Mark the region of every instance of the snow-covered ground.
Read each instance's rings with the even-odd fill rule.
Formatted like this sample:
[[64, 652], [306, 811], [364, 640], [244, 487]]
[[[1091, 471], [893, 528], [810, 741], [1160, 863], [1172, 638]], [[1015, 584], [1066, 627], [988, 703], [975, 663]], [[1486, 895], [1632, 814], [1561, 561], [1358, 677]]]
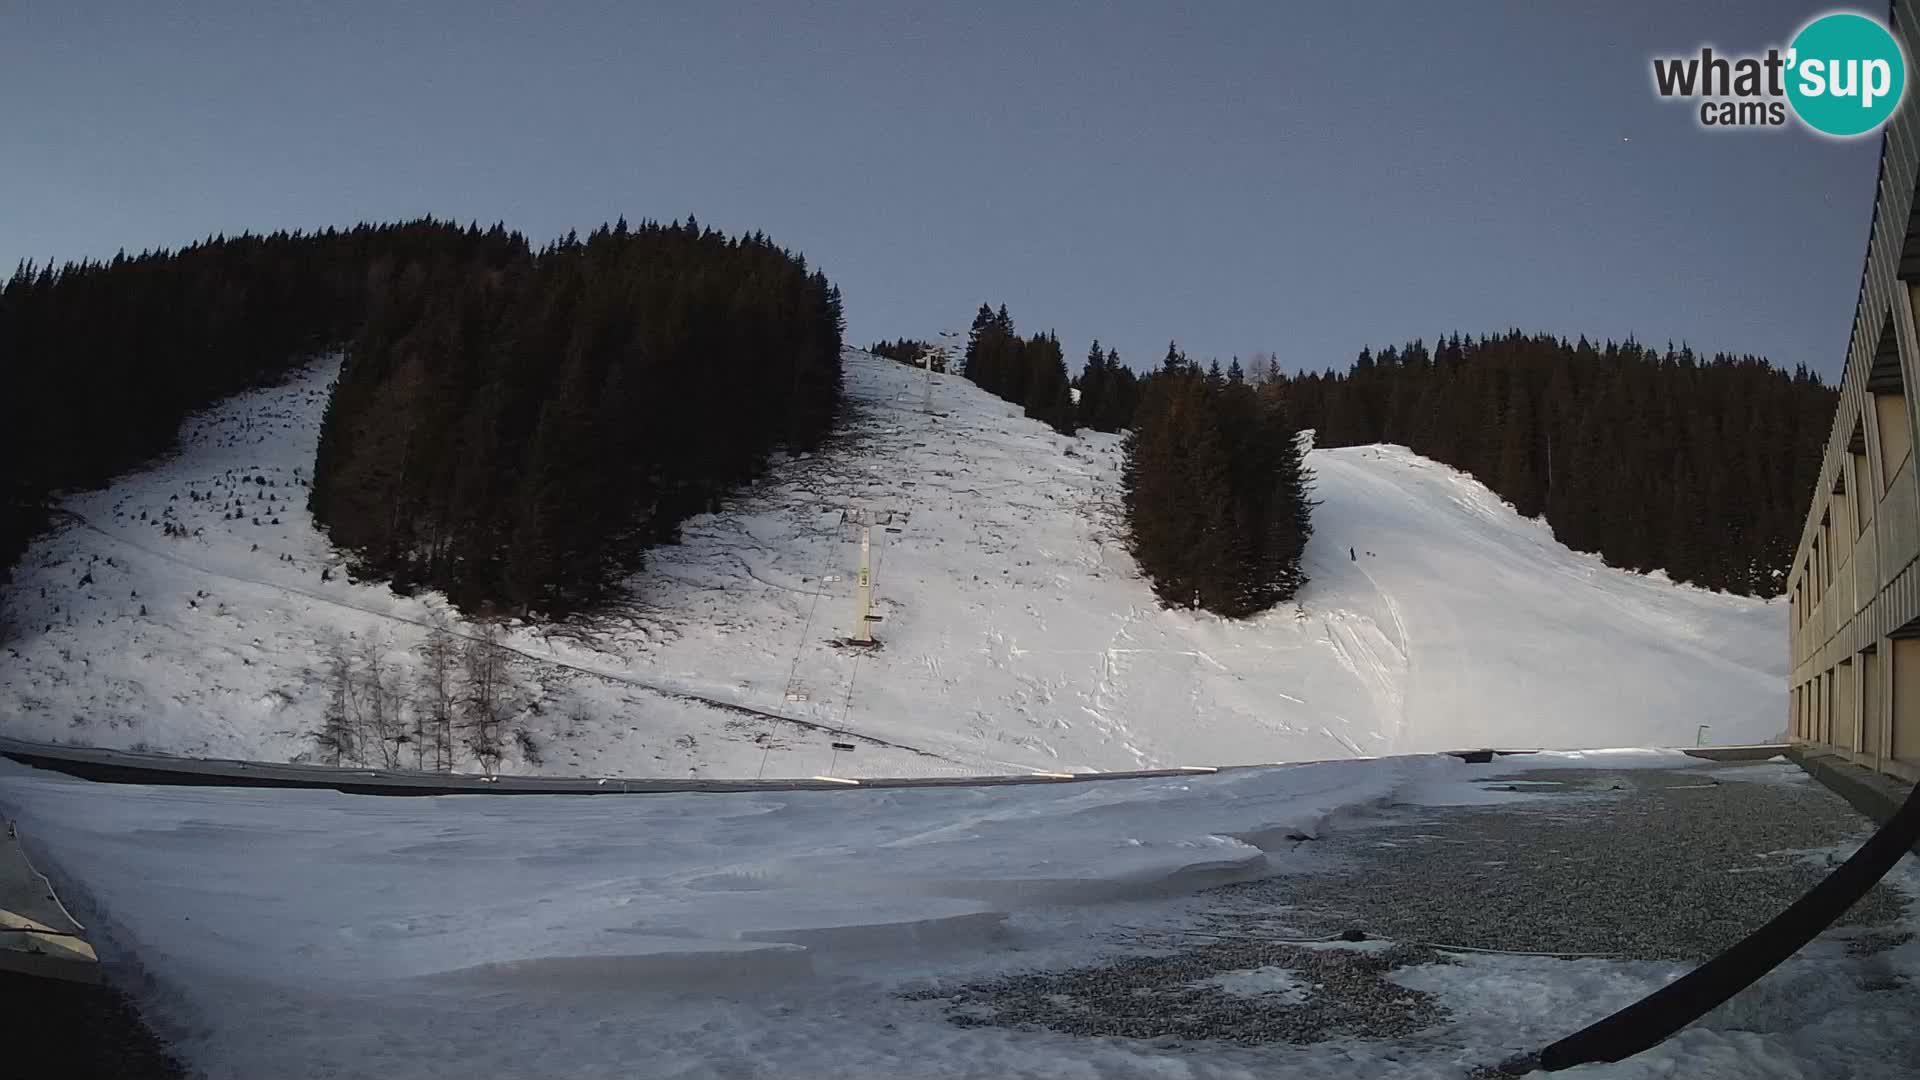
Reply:
[[[1694, 744], [1769, 740], [1783, 730], [1785, 605], [1715, 594], [1613, 569], [1557, 544], [1544, 524], [1520, 519], [1477, 481], [1394, 446], [1313, 451], [1317, 527], [1300, 602], [1243, 623], [1158, 608], [1119, 538], [1119, 439], [1093, 433], [1067, 440], [957, 377], [935, 376], [935, 416], [921, 413], [921, 373], [850, 350], [846, 437], [816, 454], [776, 463], [766, 480], [719, 512], [687, 523], [684, 544], [660, 549], [632, 584], [633, 608], [582, 627], [513, 629], [530, 702], [504, 769], [565, 774], [708, 776], [909, 775], [1087, 770], [1341, 758], [1483, 745], [1573, 747]], [[18, 737], [200, 755], [288, 760], [310, 755], [327, 694], [319, 674], [329, 638], [369, 641], [403, 672], [445, 603], [350, 581], [303, 507], [330, 367], [320, 363], [285, 385], [241, 395], [185, 424], [179, 454], [64, 505], [76, 520], [27, 552], [6, 600], [16, 629], [0, 672], [0, 732]], [[847, 649], [860, 515], [871, 518], [877, 651]], [[835, 755], [836, 730], [859, 749]]]
[[[1434, 995], [1449, 1017], [1440, 1027], [1394, 1038], [1337, 1037], [1303, 1046], [1111, 1039], [953, 1023], [938, 1003], [902, 996], [1012, 972], [1059, 969], [1143, 951], [1124, 944], [1199, 909], [1195, 889], [1279, 873], [1313, 872], [1297, 835], [1360, 827], [1370, 803], [1457, 805], [1543, 798], [1474, 782], [1512, 769], [1435, 756], [1313, 763], [1195, 777], [1032, 787], [958, 787], [707, 795], [379, 798], [314, 791], [102, 786], [0, 762], [0, 801], [150, 1019], [191, 1067], [212, 1079], [261, 1077], [1143, 1077], [1368, 1076], [1453, 1077], [1546, 1043], [1664, 984], [1686, 964], [1487, 955], [1397, 969], [1392, 980]], [[1902, 1043], [1901, 996], [1845, 981], [1816, 959], [1795, 958], [1771, 991], [1633, 1061], [1574, 1075], [1620, 1077], [1813, 1076], [1808, 1062], [1857, 1060], [1863, 1077], [1889, 1062], [1847, 1056]], [[1527, 757], [1526, 768], [1705, 768], [1672, 752]], [[1227, 994], [1301, 995], [1298, 974], [1251, 964], [1210, 980]], [[1920, 973], [1920, 944], [1883, 953], [1889, 979]], [[1910, 894], [1920, 883], [1908, 865], [1895, 882]]]

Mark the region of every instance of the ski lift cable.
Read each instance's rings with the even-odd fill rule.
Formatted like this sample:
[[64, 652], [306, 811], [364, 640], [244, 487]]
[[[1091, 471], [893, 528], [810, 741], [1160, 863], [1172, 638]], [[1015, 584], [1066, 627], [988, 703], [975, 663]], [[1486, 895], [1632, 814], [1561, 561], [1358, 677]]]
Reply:
[[[840, 733], [844, 733], [845, 725], [850, 718], [852, 700], [860, 662], [866, 650], [855, 650], [850, 668], [847, 690], [843, 705]], [[885, 544], [873, 546], [872, 565], [868, 578], [870, 583], [876, 578], [884, 560]]]
[[[783, 696], [790, 700], [796, 684], [798, 666], [804, 653], [824, 585], [825, 571], [835, 546], [830, 543], [823, 546], [816, 563], [815, 583], [801, 635], [796, 643]], [[765, 723], [767, 740], [763, 746], [763, 754], [755, 779], [763, 779], [765, 767], [772, 747], [773, 721], [769, 720]]]
[[825, 571], [834, 550], [834, 544], [823, 545], [816, 566], [816, 573], [814, 577], [815, 587], [812, 591], [812, 599], [790, 667], [788, 683], [790, 689], [797, 674], [797, 669], [810, 634], [810, 629], [823, 590]]

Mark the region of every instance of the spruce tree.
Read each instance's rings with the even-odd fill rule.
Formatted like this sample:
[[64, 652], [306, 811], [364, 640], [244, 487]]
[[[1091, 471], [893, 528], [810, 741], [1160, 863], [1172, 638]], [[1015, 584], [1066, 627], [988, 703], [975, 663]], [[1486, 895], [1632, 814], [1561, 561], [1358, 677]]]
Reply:
[[1132, 423], [1140, 393], [1139, 378], [1132, 369], [1125, 366], [1116, 350], [1109, 348], [1105, 368], [1106, 376], [1109, 381], [1100, 429], [1106, 431], [1118, 431], [1129, 427]]
[[1196, 607], [1234, 618], [1251, 616], [1293, 596], [1305, 581], [1300, 562], [1311, 527], [1307, 485], [1294, 432], [1275, 398], [1258, 394], [1250, 386], [1212, 377], [1182, 363], [1162, 370], [1145, 380], [1124, 449], [1123, 494], [1129, 522], [1131, 550], [1158, 597], [1169, 607]]
[[1101, 430], [1110, 430], [1104, 427], [1106, 408], [1105, 402], [1109, 389], [1109, 382], [1105, 366], [1105, 357], [1096, 338], [1090, 346], [1081, 374], [1074, 384], [1079, 391], [1079, 399], [1076, 406], [1077, 419], [1081, 425]]
[[1025, 385], [1021, 400], [1027, 416], [1047, 423], [1063, 434], [1072, 435], [1075, 429], [1075, 416], [1066, 367], [1057, 337], [1050, 333], [1036, 335], [1023, 343], [1021, 351], [1026, 368]]

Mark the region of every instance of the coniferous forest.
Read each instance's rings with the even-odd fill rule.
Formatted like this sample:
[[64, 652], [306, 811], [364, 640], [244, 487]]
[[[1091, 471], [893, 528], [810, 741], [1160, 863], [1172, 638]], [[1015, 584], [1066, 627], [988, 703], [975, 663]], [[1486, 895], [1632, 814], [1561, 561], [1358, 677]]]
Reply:
[[593, 605], [638, 565], [646, 545], [672, 540], [685, 517], [710, 510], [734, 486], [757, 475], [773, 449], [811, 450], [827, 435], [837, 412], [843, 320], [839, 291], [802, 259], [756, 234], [734, 239], [693, 224], [628, 228], [624, 221], [500, 266], [446, 262], [398, 284], [372, 312], [352, 347], [323, 421], [310, 505], [318, 521], [370, 571], [404, 588], [435, 587], [464, 608], [567, 614]]
[[1687, 348], [1648, 349], [1634, 342], [1596, 344], [1515, 332], [1478, 339], [1453, 335], [1430, 349], [1421, 342], [1361, 353], [1349, 371], [1303, 374], [1279, 379], [1289, 412], [1303, 428], [1315, 428], [1317, 446], [1396, 443], [1474, 475], [1526, 516], [1544, 515], [1559, 540], [1573, 549], [1599, 553], [1611, 565], [1636, 570], [1664, 569], [1676, 580], [1745, 595], [1772, 596], [1781, 593], [1836, 405], [1836, 393], [1803, 367], [1787, 373], [1752, 355], [1700, 357]]
[[932, 370], [936, 372], [946, 372], [945, 360], [932, 343], [922, 340], [903, 337], [896, 341], [883, 340], [870, 346], [868, 352], [906, 365], [918, 367], [922, 366], [928, 353], [933, 352]]
[[1293, 426], [1278, 394], [1257, 392], [1235, 363], [1224, 375], [1217, 363], [1204, 372], [1171, 344], [1163, 367], [1140, 382], [1138, 404], [1124, 444], [1123, 492], [1132, 552], [1160, 600], [1169, 607], [1202, 608], [1231, 618], [1253, 615], [1293, 596], [1307, 580], [1300, 563], [1311, 532], [1310, 480]]
[[497, 261], [526, 245], [516, 234], [425, 221], [317, 232], [212, 238], [182, 249], [39, 267], [23, 263], [0, 291], [0, 353], [7, 389], [0, 397], [0, 456], [7, 462], [0, 499], [0, 582], [4, 580], [31, 537], [46, 525], [49, 497], [58, 490], [92, 488], [170, 448], [183, 417], [241, 389], [266, 382], [354, 336], [372, 302], [387, 286], [437, 259]]
[[810, 448], [826, 433], [838, 408], [840, 296], [823, 276], [758, 234], [732, 240], [695, 224], [614, 226], [534, 252], [520, 233], [424, 220], [402, 224], [212, 239], [182, 249], [38, 268], [23, 264], [0, 291], [0, 355], [9, 391], [0, 397], [0, 581], [39, 529], [58, 490], [94, 487], [172, 447], [182, 418], [239, 390], [273, 381], [314, 356], [346, 347], [348, 356], [325, 419], [310, 505], [322, 525], [372, 573], [406, 586], [438, 586], [467, 608], [573, 611], [638, 557], [619, 542], [669, 539], [675, 524], [754, 472], [772, 447]]
[[[1068, 401], [1078, 400], [1070, 406], [1071, 428], [1059, 403], [1059, 376], [1064, 374], [1064, 365], [1054, 366], [1060, 350], [1057, 336], [1041, 334], [1038, 344], [1018, 337], [1004, 307], [998, 312], [983, 304], [975, 318], [964, 363], [973, 381], [1025, 409], [1027, 415], [1042, 418], [1064, 433], [1083, 427], [1113, 434], [1129, 426], [1138, 396], [1138, 376], [1122, 362], [1116, 350], [1103, 350], [1097, 340], [1092, 343], [1081, 374], [1070, 379]], [[920, 366], [929, 352], [934, 354], [933, 371], [947, 371], [941, 351], [927, 341], [904, 337], [897, 340], [882, 340], [869, 347], [868, 352], [912, 366]]]
[[997, 312], [982, 303], [970, 330], [961, 371], [969, 380], [1006, 401], [1023, 406], [1026, 416], [1044, 422], [1063, 434], [1073, 435], [1077, 426], [1071, 386], [1058, 337], [1049, 332], [1021, 338], [1004, 304]]
[[1079, 391], [1076, 413], [1079, 425], [1112, 434], [1131, 426], [1139, 398], [1139, 381], [1135, 372], [1122, 363], [1117, 350], [1109, 349], [1103, 352], [1097, 338], [1091, 344], [1081, 375], [1077, 376], [1072, 386]]

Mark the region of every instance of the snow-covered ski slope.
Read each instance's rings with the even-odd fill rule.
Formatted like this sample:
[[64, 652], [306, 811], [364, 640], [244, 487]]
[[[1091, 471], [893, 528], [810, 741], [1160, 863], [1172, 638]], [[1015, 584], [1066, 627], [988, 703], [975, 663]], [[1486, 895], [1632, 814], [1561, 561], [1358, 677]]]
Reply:
[[[775, 462], [762, 484], [685, 526], [683, 544], [659, 549], [633, 583], [631, 608], [580, 627], [515, 627], [529, 702], [506, 771], [673, 776], [911, 775], [1127, 768], [1322, 759], [1486, 745], [1559, 748], [1684, 744], [1764, 741], [1781, 732], [1786, 608], [1614, 570], [1556, 543], [1545, 524], [1521, 519], [1477, 481], [1394, 446], [1316, 450], [1311, 582], [1295, 603], [1243, 623], [1158, 608], [1121, 540], [1118, 437], [1088, 433], [1068, 440], [956, 377], [934, 376], [934, 414], [923, 413], [923, 373], [849, 350], [844, 435], [816, 454]], [[319, 673], [330, 636], [369, 641], [403, 672], [444, 602], [348, 581], [303, 506], [331, 365], [321, 363], [281, 386], [241, 395], [186, 423], [177, 455], [65, 504], [74, 521], [28, 551], [6, 598], [16, 629], [0, 671], [0, 730], [15, 737], [220, 756], [292, 759], [311, 754], [326, 692]], [[871, 521], [876, 650], [848, 649], [861, 518]]]

